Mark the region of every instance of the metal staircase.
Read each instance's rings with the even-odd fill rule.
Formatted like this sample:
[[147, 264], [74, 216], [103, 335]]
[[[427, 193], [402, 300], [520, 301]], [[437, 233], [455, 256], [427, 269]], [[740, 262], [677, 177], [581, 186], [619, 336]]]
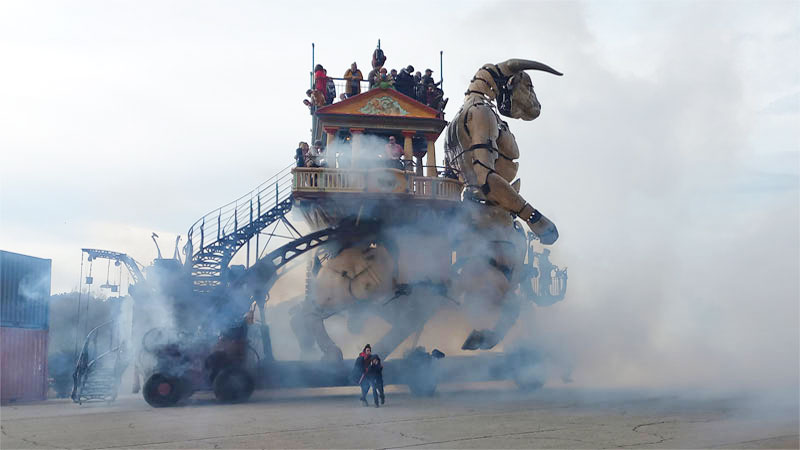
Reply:
[[295, 164], [291, 164], [247, 194], [232, 202], [210, 212], [194, 223], [187, 233], [187, 264], [191, 264], [192, 290], [197, 293], [208, 293], [223, 284], [225, 270], [237, 251], [249, 243], [251, 239], [272, 223], [283, 218], [292, 208], [292, 176], [291, 169]]
[[71, 395], [73, 401], [80, 404], [93, 400], [110, 402], [116, 399], [121, 376], [127, 365], [124, 343], [119, 340], [116, 331], [115, 322], [112, 320], [95, 327], [87, 336], [78, 359], [73, 375], [73, 389]]

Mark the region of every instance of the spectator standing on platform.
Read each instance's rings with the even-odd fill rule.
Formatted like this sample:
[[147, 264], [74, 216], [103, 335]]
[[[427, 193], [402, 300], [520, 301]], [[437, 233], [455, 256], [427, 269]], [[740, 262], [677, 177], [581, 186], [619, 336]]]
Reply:
[[336, 91], [335, 84], [332, 78], [327, 76], [327, 71], [323, 68], [323, 72], [325, 75], [325, 88], [324, 92], [326, 104], [332, 104], [336, 98]]
[[309, 148], [306, 142], [300, 141], [296, 150], [295, 159], [297, 163], [297, 167], [305, 167], [305, 162]]
[[363, 79], [363, 76], [361, 72], [357, 67], [356, 62], [353, 62], [350, 67], [345, 73], [343, 78], [346, 78], [345, 95], [348, 98], [352, 96], [360, 94], [360, 83]]
[[426, 91], [425, 87], [422, 83], [422, 77], [421, 72], [417, 71], [414, 76], [414, 85], [415, 99], [420, 102], [425, 103], [426, 99]]
[[323, 66], [317, 63], [314, 70], [314, 89], [320, 92], [325, 92], [326, 86], [326, 75]]
[[383, 88], [394, 89], [394, 81], [391, 77], [387, 72], [385, 68], [381, 68], [378, 77], [374, 86], [378, 88]]
[[439, 82], [435, 82], [433, 79], [433, 75], [432, 77], [433, 72], [430, 68], [425, 70], [425, 75], [421, 78], [422, 84], [427, 87], [427, 86], [431, 85], [438, 86]]
[[321, 140], [316, 140], [312, 148], [307, 152], [306, 167], [311, 167], [315, 168], [324, 167], [325, 163], [323, 159], [325, 150], [322, 148], [322, 144]]
[[386, 60], [386, 56], [380, 48], [376, 48], [372, 55], [372, 59], [371, 63], [373, 68], [368, 75], [369, 89], [373, 88], [379, 77], [380, 70], [384, 65]]
[[427, 87], [427, 99], [426, 104], [430, 107], [439, 111], [443, 110], [446, 104], [446, 100], [443, 99], [443, 91], [435, 85], [428, 84]]
[[310, 89], [306, 91], [306, 95], [310, 98], [304, 100], [303, 103], [308, 106], [312, 113], [319, 107], [325, 105], [325, 101], [324, 97], [321, 92], [315, 89]]
[[403, 164], [401, 160], [404, 154], [404, 148], [398, 144], [394, 136], [390, 136], [385, 148], [385, 155], [388, 159], [388, 165], [391, 167], [395, 167], [403, 170]]
[[395, 87], [397, 91], [409, 97], [414, 98], [415, 94], [413, 74], [414, 70], [413, 66], [409, 65], [409, 66], [403, 69], [399, 72], [395, 78]]

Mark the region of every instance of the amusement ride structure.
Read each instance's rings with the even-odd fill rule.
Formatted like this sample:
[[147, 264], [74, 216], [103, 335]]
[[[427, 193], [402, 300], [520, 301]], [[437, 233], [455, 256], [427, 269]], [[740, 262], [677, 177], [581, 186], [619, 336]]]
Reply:
[[[349, 385], [349, 363], [325, 328], [325, 320], [336, 314], [382, 317], [392, 328], [373, 345], [373, 352], [387, 357], [387, 383], [407, 383], [414, 394], [432, 394], [441, 375], [453, 380], [465, 365], [503, 366], [503, 354], [483, 352], [484, 357], [445, 357], [442, 352], [415, 346], [425, 323], [444, 308], [460, 308], [477, 328], [463, 335], [463, 350], [490, 350], [503, 340], [525, 303], [547, 306], [564, 298], [568, 273], [549, 262], [549, 251], [536, 249], [553, 243], [558, 235], [550, 221], [519, 196], [519, 181], [515, 181], [519, 150], [501, 115], [528, 120], [538, 117], [539, 107], [526, 70], [557, 71], [534, 61], [514, 60], [482, 67], [469, 86], [464, 106], [449, 125], [442, 112], [391, 88], [358, 86], [360, 93], [334, 103], [312, 109], [312, 140], [323, 143], [317, 167], [289, 165], [250, 193], [201, 217], [188, 230], [183, 262], [176, 247], [174, 258], [159, 258], [146, 270], [126, 254], [84, 248], [89, 260], [104, 259], [126, 266], [132, 278], [133, 320], [157, 302], [167, 306], [173, 321], [171, 329], [155, 328], [132, 338], [143, 345], [126, 346], [125, 339], [111, 337], [106, 348], [98, 350], [96, 329], [87, 337], [78, 359], [73, 397], [76, 402], [113, 399], [124, 361], [134, 361], [145, 399], [153, 406], [170, 406], [197, 390], [212, 389], [221, 401], [246, 400], [255, 387]], [[272, 287], [291, 262], [305, 255], [306, 275], [304, 299], [292, 312], [291, 327], [303, 353], [318, 347], [322, 361], [278, 361], [273, 357], [265, 305]], [[439, 166], [434, 143], [447, 128], [445, 164]], [[384, 148], [390, 137], [402, 145], [402, 156], [395, 160]], [[410, 336], [415, 344], [402, 358], [391, 355]], [[247, 327], [258, 327], [258, 345], [248, 341]], [[290, 211], [298, 210], [305, 223], [300, 227], [290, 221]], [[520, 385], [539, 386], [543, 380], [526, 380], [509, 373]], [[274, 248], [268, 246], [275, 235], [287, 242]], [[483, 319], [494, 313], [498, 320], [487, 328]], [[235, 255], [244, 255], [245, 265], [232, 265]], [[500, 374], [491, 367], [481, 373]]]

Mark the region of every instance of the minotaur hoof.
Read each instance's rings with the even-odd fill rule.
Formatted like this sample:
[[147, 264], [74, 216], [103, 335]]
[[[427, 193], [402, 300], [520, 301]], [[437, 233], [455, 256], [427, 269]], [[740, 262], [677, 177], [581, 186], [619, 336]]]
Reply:
[[462, 345], [462, 350], [487, 350], [492, 348], [497, 344], [499, 340], [497, 336], [493, 331], [484, 329], [485, 330], [473, 330]]

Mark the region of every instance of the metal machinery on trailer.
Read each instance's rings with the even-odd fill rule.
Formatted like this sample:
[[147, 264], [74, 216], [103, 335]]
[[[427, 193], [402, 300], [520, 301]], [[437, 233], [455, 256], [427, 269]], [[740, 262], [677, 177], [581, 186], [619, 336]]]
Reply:
[[[312, 288], [321, 267], [347, 249], [388, 248], [402, 259], [428, 258], [440, 265], [443, 274], [455, 271], [459, 262], [451, 239], [441, 238], [436, 256], [427, 245], [436, 239], [439, 225], [465, 220], [462, 181], [447, 174], [449, 167], [436, 166], [435, 142], [447, 124], [442, 113], [392, 89], [376, 88], [312, 111], [313, 131], [327, 150], [323, 167], [287, 167], [250, 193], [203, 216], [188, 230], [184, 261], [158, 259], [160, 267], [145, 279], [135, 262], [127, 265], [142, 278], [132, 293], [135, 304], [144, 309], [155, 297], [168, 302], [176, 321], [174, 330], [156, 328], [144, 334], [141, 349], [148, 357], [136, 356], [137, 372], [144, 374], [144, 400], [156, 407], [173, 405], [196, 391], [211, 389], [221, 401], [243, 401], [258, 387], [313, 387], [351, 385], [350, 373], [353, 361], [335, 357], [336, 347], [319, 361], [278, 361], [273, 356], [265, 306], [270, 290], [289, 263], [309, 252], [305, 303], [309, 304], [318, 293]], [[386, 358], [386, 383], [407, 384], [414, 395], [432, 395], [439, 379], [467, 379], [479, 372], [484, 379], [514, 376], [504, 369], [508, 355], [487, 352], [480, 356], [446, 357], [439, 350], [428, 351], [415, 345], [401, 358]], [[424, 295], [447, 297], [447, 285], [424, 273], [399, 276], [395, 273], [391, 297], [366, 295], [358, 305], [368, 304], [367, 311], [389, 321], [417, 310], [427, 309], [406, 325], [397, 325], [372, 347], [387, 357], [409, 336], [420, 333], [426, 321], [435, 313]], [[543, 306], [563, 299], [566, 290], [567, 272], [552, 265], [540, 276], [534, 260], [541, 257], [534, 247], [535, 235], [524, 232], [527, 245], [521, 279], [521, 295]], [[402, 160], [389, 160], [375, 144], [392, 136], [402, 144]], [[286, 243], [268, 251], [267, 246], [281, 224], [286, 229]], [[301, 227], [291, 223], [289, 211], [298, 209], [305, 222]], [[247, 328], [257, 327], [260, 342], [249, 342]], [[535, 386], [542, 380], [517, 379], [520, 385]], [[237, 253], [247, 262], [243, 265], [230, 265]], [[86, 360], [80, 378], [91, 379]], [[315, 341], [322, 349], [327, 334], [323, 333]], [[426, 292], [417, 304], [413, 292]], [[260, 317], [260, 326], [253, 325], [253, 315]], [[351, 304], [344, 304], [333, 312], [346, 310]], [[322, 312], [319, 327], [328, 313]]]

